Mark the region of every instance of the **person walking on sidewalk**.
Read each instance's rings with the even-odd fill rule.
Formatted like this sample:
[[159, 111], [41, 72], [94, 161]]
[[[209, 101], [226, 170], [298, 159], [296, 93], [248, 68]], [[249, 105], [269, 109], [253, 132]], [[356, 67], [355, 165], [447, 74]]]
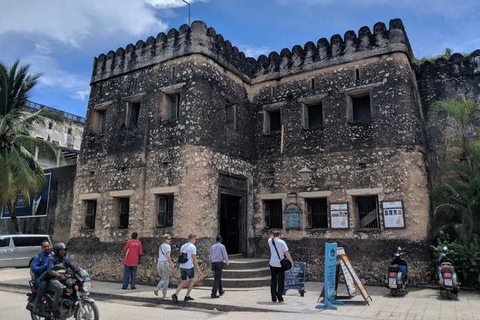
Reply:
[[285, 241], [280, 238], [282, 233], [278, 230], [273, 230], [272, 235], [268, 240], [268, 244], [270, 249], [271, 255], [269, 264], [271, 273], [271, 293], [272, 303], [277, 301], [282, 302], [284, 301], [283, 297], [285, 277], [285, 272], [281, 266], [280, 261], [286, 257], [293, 265], [293, 261], [290, 254], [288, 247]]
[[[184, 299], [185, 302], [194, 300], [190, 295], [192, 290], [195, 283], [195, 268], [198, 272], [200, 271], [196, 255], [196, 249], [195, 245], [196, 241], [196, 235], [191, 233], [188, 237], [188, 242], [183, 245], [180, 250], [181, 255], [180, 255], [179, 260], [180, 264], [179, 266], [181, 275], [181, 281], [177, 287], [176, 291], [172, 296], [172, 300], [176, 303], [178, 303], [178, 294], [186, 284], [187, 280], [189, 281], [186, 295]], [[182, 262], [180, 258], [182, 258], [183, 254], [186, 254], [186, 261]]]
[[143, 254], [142, 243], [137, 239], [138, 235], [135, 231], [127, 242], [123, 249], [125, 253], [123, 278], [122, 289], [126, 290], [130, 281], [131, 284], [131, 289], [135, 290], [137, 268], [139, 261], [139, 256]]
[[158, 296], [158, 292], [161, 287], [162, 290], [163, 298], [167, 298], [167, 291], [169, 283], [170, 269], [174, 268], [173, 262], [171, 258], [171, 248], [170, 244], [172, 240], [170, 234], [164, 234], [164, 243], [161, 244], [159, 248], [159, 257], [157, 265], [157, 268], [160, 279], [154, 292], [155, 295]]
[[[225, 262], [229, 266], [229, 261], [227, 252], [225, 247], [222, 243], [222, 235], [217, 235], [216, 239], [216, 243], [211, 247], [209, 259], [211, 265], [214, 272], [214, 282], [211, 294], [211, 298], [218, 298], [224, 294], [221, 280], [223, 267]], [[217, 295], [217, 291], [219, 294], [221, 295]]]

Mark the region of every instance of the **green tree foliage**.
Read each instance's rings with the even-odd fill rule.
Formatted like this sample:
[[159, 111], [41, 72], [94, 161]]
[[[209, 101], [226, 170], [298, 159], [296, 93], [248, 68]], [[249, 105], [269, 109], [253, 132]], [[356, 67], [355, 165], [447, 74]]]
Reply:
[[38, 82], [41, 74], [29, 75], [29, 65], [19, 67], [19, 60], [9, 67], [0, 62], [0, 208], [7, 206], [16, 232], [21, 232], [14, 210], [17, 197], [20, 193], [29, 205], [30, 201], [30, 193], [42, 189], [45, 177], [42, 169], [35, 159], [34, 151], [37, 147], [45, 151], [46, 157], [55, 158], [57, 153], [56, 147], [49, 142], [33, 138], [30, 134], [36, 124], [44, 124], [45, 117], [61, 121], [61, 117], [43, 108], [33, 113], [24, 106], [31, 90]]
[[[448, 60], [452, 56], [453, 50], [450, 48], [446, 48], [444, 51], [444, 53], [431, 57], [424, 57], [420, 59], [412, 58], [412, 64], [419, 66], [425, 62], [433, 62], [438, 59], [442, 58]], [[464, 57], [468, 57], [469, 55], [468, 53], [464, 53], [462, 54]]]
[[479, 279], [480, 257], [480, 238], [476, 235], [472, 236], [468, 243], [464, 243], [457, 241], [451, 241], [449, 237], [443, 233], [440, 233], [437, 246], [433, 247], [435, 259], [438, 259], [439, 254], [443, 252], [443, 247], [448, 246], [447, 257], [454, 261], [456, 270], [462, 285], [472, 287], [480, 285]]

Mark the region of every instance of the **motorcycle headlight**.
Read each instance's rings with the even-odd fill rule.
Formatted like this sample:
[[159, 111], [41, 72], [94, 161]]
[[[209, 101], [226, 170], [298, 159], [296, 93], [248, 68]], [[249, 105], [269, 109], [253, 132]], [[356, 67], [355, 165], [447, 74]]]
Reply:
[[90, 292], [91, 286], [91, 282], [89, 281], [87, 281], [83, 283], [82, 287], [82, 291], [86, 292]]

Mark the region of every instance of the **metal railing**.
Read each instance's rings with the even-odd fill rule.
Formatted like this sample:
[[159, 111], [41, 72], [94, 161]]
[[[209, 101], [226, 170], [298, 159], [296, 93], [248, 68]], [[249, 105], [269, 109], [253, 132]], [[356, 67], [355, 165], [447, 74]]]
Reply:
[[36, 103], [31, 101], [27, 101], [25, 105], [29, 108], [30, 108], [34, 110], [39, 110], [43, 108], [45, 108], [53, 112], [55, 112], [61, 115], [65, 118], [74, 122], [78, 122], [84, 124], [85, 124], [85, 118], [80, 116], [76, 115], [60, 110], [41, 104]]

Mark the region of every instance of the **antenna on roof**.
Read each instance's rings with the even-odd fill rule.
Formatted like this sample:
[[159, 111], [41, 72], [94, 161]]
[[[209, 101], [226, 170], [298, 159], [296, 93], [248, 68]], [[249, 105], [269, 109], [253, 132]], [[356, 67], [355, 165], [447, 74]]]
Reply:
[[183, 2], [188, 5], [188, 25], [191, 26], [191, 16], [190, 3], [185, 0], [180, 0]]

